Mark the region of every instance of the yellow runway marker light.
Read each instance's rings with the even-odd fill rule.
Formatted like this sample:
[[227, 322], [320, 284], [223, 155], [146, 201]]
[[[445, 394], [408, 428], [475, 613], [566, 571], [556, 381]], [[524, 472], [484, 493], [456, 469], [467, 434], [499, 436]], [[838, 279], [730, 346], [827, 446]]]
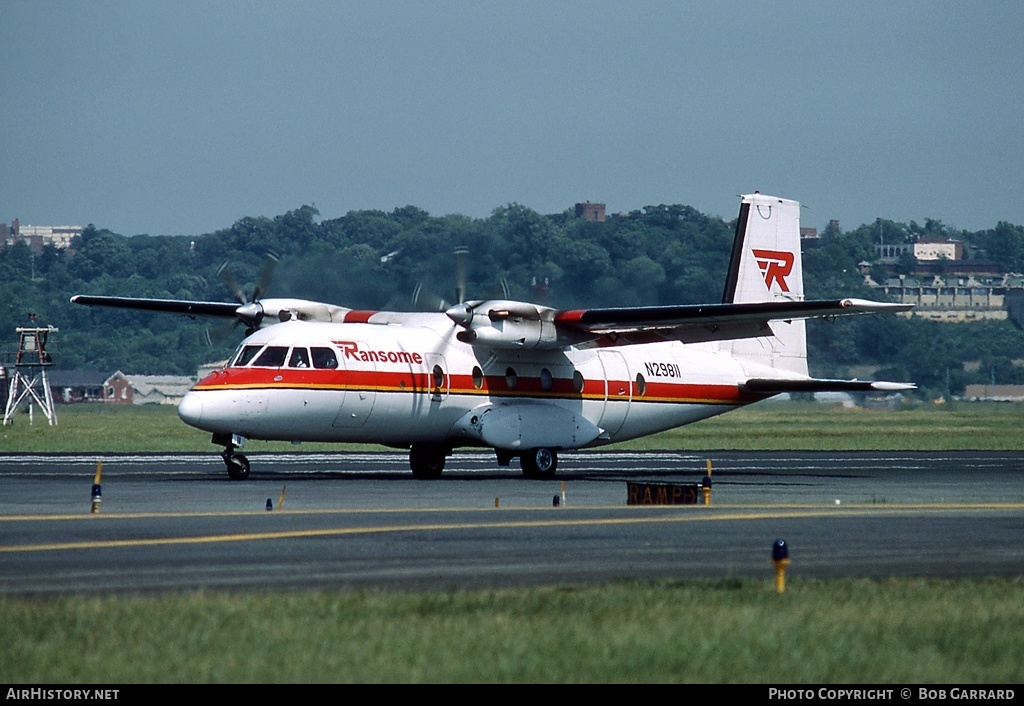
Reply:
[[707, 459], [707, 475], [703, 478], [701, 488], [703, 496], [704, 505], [711, 505], [712, 469], [712, 464], [711, 459]]
[[784, 539], [778, 539], [773, 543], [772, 554], [772, 558], [776, 571], [776, 592], [781, 593], [785, 591], [785, 573], [790, 561], [789, 557], [788, 546]]
[[91, 492], [92, 503], [91, 506], [91, 513], [95, 514], [98, 513], [102, 495], [101, 486], [102, 461], [98, 461]]

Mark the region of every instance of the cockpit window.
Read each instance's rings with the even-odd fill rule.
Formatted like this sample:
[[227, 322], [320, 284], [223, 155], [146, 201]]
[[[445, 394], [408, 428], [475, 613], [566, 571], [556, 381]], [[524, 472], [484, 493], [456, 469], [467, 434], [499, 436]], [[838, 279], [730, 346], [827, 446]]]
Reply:
[[334, 369], [338, 367], [338, 360], [334, 350], [328, 347], [312, 347], [312, 360], [314, 368], [321, 369]]
[[295, 368], [306, 368], [310, 367], [308, 349], [297, 347], [293, 349], [288, 361], [288, 367]]
[[279, 346], [268, 346], [257, 358], [253, 363], [253, 366], [260, 367], [283, 367], [287, 356], [288, 348]]
[[241, 348], [233, 362], [233, 366], [238, 367], [246, 366], [254, 357], [261, 350], [262, 346], [256, 345], [246, 345]]

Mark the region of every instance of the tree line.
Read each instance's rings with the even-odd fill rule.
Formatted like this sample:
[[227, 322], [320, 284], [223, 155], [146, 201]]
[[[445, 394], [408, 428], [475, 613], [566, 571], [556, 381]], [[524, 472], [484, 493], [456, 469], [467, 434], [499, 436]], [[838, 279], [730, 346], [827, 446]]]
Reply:
[[[736, 224], [680, 204], [650, 206], [598, 222], [576, 217], [574, 210], [546, 216], [513, 202], [480, 219], [457, 215], [433, 216], [418, 207], [352, 211], [339, 218], [321, 219], [318, 209], [307, 205], [275, 217], [245, 217], [227, 228], [200, 236], [124, 236], [90, 225], [66, 250], [48, 246], [35, 256], [23, 242], [0, 252], [0, 342], [10, 363], [17, 343], [15, 328], [26, 325], [31, 312], [40, 324], [59, 327], [49, 346], [58, 368], [136, 374], [194, 374], [200, 365], [226, 358], [242, 338], [242, 329], [211, 320], [74, 306], [68, 300], [76, 293], [218, 301], [250, 298], [258, 284], [264, 284], [262, 296], [292, 296], [363, 309], [433, 310], [455, 302], [458, 279], [456, 248], [465, 248], [465, 298], [507, 297], [563, 308], [720, 302]], [[958, 394], [971, 382], [1024, 383], [1024, 369], [1014, 364], [1024, 350], [1024, 334], [1009, 322], [947, 324], [888, 315], [808, 323], [811, 368], [816, 375], [843, 376], [874, 366], [888, 379], [915, 381], [927, 396]], [[1024, 228], [1006, 222], [976, 233], [958, 232], [930, 219], [923, 225], [881, 221], [844, 232], [831, 225], [804, 255], [805, 288], [808, 298], [851, 296], [877, 298], [858, 271], [858, 262], [876, 260], [874, 244], [934, 235], [962, 239], [974, 257], [991, 257], [1010, 271], [1024, 272]], [[268, 263], [274, 263], [272, 276], [263, 283]]]

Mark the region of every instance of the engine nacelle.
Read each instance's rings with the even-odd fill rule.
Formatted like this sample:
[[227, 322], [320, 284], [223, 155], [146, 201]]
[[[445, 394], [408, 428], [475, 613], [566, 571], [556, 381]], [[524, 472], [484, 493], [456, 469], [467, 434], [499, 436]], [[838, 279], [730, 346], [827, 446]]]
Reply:
[[532, 348], [555, 347], [557, 340], [557, 332], [553, 323], [540, 321], [506, 321], [491, 323], [484, 317], [476, 318], [484, 318], [484, 322], [474, 321], [473, 325], [458, 333], [457, 338], [461, 341], [475, 345], [498, 348]]
[[256, 320], [261, 322], [271, 319], [265, 325], [282, 321], [286, 321], [292, 318], [304, 321], [329, 322], [344, 322], [345, 315], [350, 309], [324, 303], [294, 298], [267, 298], [246, 306], [258, 307], [260, 311]]
[[468, 302], [451, 307], [445, 313], [464, 329], [456, 335], [460, 341], [474, 345], [493, 348], [559, 348], [585, 339], [576, 337], [566, 338], [565, 333], [560, 331], [554, 322], [555, 310], [548, 307], [541, 307], [530, 303], [502, 300]]

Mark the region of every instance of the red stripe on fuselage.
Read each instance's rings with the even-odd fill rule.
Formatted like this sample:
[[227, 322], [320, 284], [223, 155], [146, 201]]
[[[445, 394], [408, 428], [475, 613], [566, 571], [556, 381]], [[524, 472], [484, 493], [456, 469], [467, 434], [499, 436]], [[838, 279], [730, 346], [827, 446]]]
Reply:
[[[604, 379], [585, 380], [582, 391], [576, 390], [572, 379], [555, 378], [548, 389], [544, 389], [540, 377], [519, 376], [515, 387], [511, 389], [505, 376], [486, 376], [478, 389], [471, 375], [453, 374], [446, 376], [445, 385], [439, 390], [435, 388], [432, 374], [427, 372], [327, 369], [308, 369], [232, 368], [212, 373], [197, 384], [194, 390], [281, 389], [369, 390], [392, 392], [433, 393], [503, 397], [522, 397], [558, 399], [580, 399], [603, 400], [606, 395], [606, 384]], [[741, 392], [737, 385], [657, 382], [648, 381], [642, 396], [634, 380], [612, 380], [607, 383], [608, 400], [630, 399], [634, 402], [726, 404], [744, 404], [764, 399], [770, 395]]]

